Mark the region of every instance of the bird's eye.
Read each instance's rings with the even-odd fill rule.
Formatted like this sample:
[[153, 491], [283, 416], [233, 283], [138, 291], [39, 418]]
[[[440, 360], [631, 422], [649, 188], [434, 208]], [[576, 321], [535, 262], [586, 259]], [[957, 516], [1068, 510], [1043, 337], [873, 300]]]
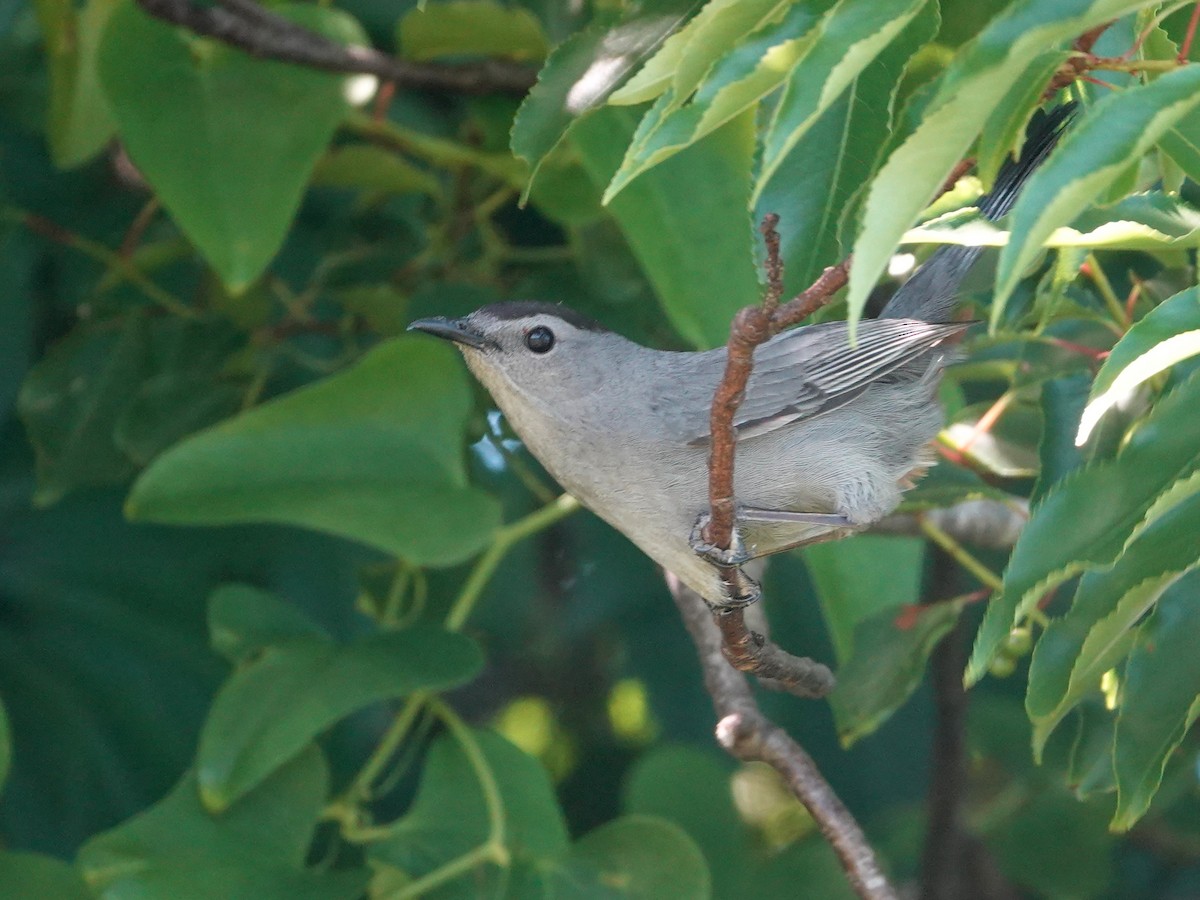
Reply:
[[533, 352], [539, 354], [548, 352], [554, 346], [555, 338], [553, 332], [548, 328], [544, 326], [538, 326], [531, 329], [525, 336], [525, 342], [527, 347]]

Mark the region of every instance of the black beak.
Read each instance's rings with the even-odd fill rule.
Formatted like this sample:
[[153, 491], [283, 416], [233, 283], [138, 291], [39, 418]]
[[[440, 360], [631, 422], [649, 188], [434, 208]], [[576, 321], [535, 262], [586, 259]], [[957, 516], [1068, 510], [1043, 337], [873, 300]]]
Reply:
[[411, 331], [415, 330], [423, 332], [480, 350], [495, 348], [495, 344], [476, 331], [462, 319], [450, 319], [443, 317], [434, 317], [413, 321], [406, 330]]

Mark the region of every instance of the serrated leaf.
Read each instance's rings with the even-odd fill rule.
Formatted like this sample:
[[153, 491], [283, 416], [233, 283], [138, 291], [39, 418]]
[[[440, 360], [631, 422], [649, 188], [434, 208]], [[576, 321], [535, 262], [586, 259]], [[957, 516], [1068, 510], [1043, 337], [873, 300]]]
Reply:
[[[1071, 225], [1058, 227], [1042, 242], [1045, 248], [1116, 249], [1158, 251], [1200, 247], [1200, 211], [1162, 193], [1151, 192], [1121, 199], [1112, 205], [1083, 212]], [[1009, 243], [1011, 233], [986, 219], [973, 208], [954, 210], [934, 217], [904, 233], [903, 242], [1003, 247]]]
[[1011, 220], [1014, 239], [1001, 251], [992, 310], [992, 324], [999, 323], [1006, 302], [1029, 263], [1033, 261], [1045, 240], [1057, 226], [1067, 223], [1086, 208], [1136, 160], [1145, 154], [1166, 130], [1200, 105], [1200, 67], [1189, 66], [1165, 75], [1148, 84], [1131, 87], [1103, 98], [1067, 131], [1056, 150], [1032, 176], [1013, 209]]
[[347, 370], [272, 401], [189, 438], [157, 458], [134, 485], [127, 502], [127, 515], [136, 519], [174, 524], [208, 525], [267, 521], [313, 528], [358, 540], [423, 565], [449, 565], [466, 559], [486, 544], [499, 523], [499, 507], [492, 497], [465, 484], [464, 431], [472, 404], [471, 388], [453, 350], [416, 336], [384, 342]]
[[[261, 274], [282, 244], [312, 170], [349, 107], [345, 94], [346, 77], [279, 62], [258, 60], [216, 41], [196, 38], [150, 17], [131, 2], [114, 11], [99, 48], [99, 75], [126, 149], [167, 210], [233, 293], [241, 293]], [[341, 42], [369, 43], [356, 21], [344, 12], [326, 7], [295, 5], [276, 7], [274, 11]]]
[[1025, 707], [1034, 726], [1032, 741], [1035, 755], [1039, 756], [1054, 727], [1087, 695], [1098, 690], [1101, 676], [1121, 661], [1132, 645], [1134, 627], [1170, 585], [1199, 561], [1194, 539], [1200, 524], [1200, 500], [1193, 499], [1179, 504], [1147, 527], [1108, 571], [1088, 572], [1080, 581], [1072, 607], [1064, 616], [1051, 620], [1037, 643], [1032, 656]]
[[37, 0], [35, 6], [45, 45], [50, 79], [50, 93], [46, 133], [50, 151], [56, 166], [66, 169], [82, 164], [102, 150], [112, 137], [116, 127], [97, 78], [97, 51], [101, 35], [120, 0], [89, 0], [79, 10], [71, 0]]
[[146, 811], [89, 840], [80, 851], [78, 862], [92, 891], [107, 897], [169, 897], [181, 900], [227, 900], [232, 897], [286, 897], [298, 900], [352, 900], [360, 896], [368, 876], [364, 870], [318, 871], [304, 866], [311, 838], [328, 791], [328, 771], [320, 752], [311, 746], [223, 814], [214, 817], [200, 804], [196, 775], [188, 773], [169, 795]]
[[1116, 792], [1116, 787], [1113, 769], [1112, 748], [1117, 715], [1103, 706], [1098, 697], [1090, 702], [1085, 701], [1077, 708], [1078, 729], [1071, 749], [1067, 774], [1067, 784], [1081, 800], [1097, 794]]
[[[416, 878], [483, 844], [489, 835], [489, 817], [487, 801], [471, 757], [451, 733], [436, 740], [429, 751], [415, 799], [405, 816], [389, 827], [389, 837], [370, 845], [370, 859], [403, 869]], [[469, 733], [479, 752], [479, 757], [499, 796], [507, 846], [517, 856], [536, 859], [557, 858], [568, 850], [569, 835], [546, 771], [540, 763], [495, 733], [473, 729]], [[467, 885], [476, 887], [471, 896], [478, 896], [485, 870], [466, 873]]]
[[609, 97], [608, 102], [614, 105], [635, 105], [655, 99], [670, 87], [681, 103], [689, 97], [715, 62], [745, 36], [777, 18], [790, 4], [791, 0], [709, 0], [692, 20], [667, 38], [662, 46], [628, 82]]
[[990, 186], [1007, 157], [1017, 158], [1021, 148], [1026, 127], [1035, 111], [1041, 104], [1045, 87], [1063, 62], [1071, 56], [1066, 50], [1052, 50], [1037, 55], [1030, 62], [1026, 70], [997, 105], [984, 124], [980, 136], [976, 167], [980, 180]]
[[1179, 361], [1200, 352], [1200, 289], [1193, 287], [1179, 293], [1166, 300], [1132, 326], [1113, 348], [1097, 375], [1090, 394], [1089, 402], [1080, 421], [1076, 441], [1080, 445], [1086, 442], [1092, 430], [1106, 411], [1127, 399], [1132, 391], [1145, 381]]
[[549, 49], [547, 39], [540, 24], [530, 11], [519, 7], [502, 5], [494, 0], [451, 0], [426, 5], [410, 10], [399, 19], [397, 34], [401, 55], [409, 59], [426, 60], [464, 56], [505, 57], [518, 60], [542, 60]]
[[1041, 397], [1043, 428], [1039, 448], [1039, 475], [1031, 499], [1035, 503], [1041, 500], [1056, 484], [1085, 463], [1085, 458], [1075, 443], [1074, 436], [1091, 387], [1091, 380], [1086, 374], [1079, 373], [1049, 380], [1043, 386]]
[[1095, 464], [1062, 481], [1037, 507], [1014, 548], [1005, 577], [1003, 592], [991, 600], [978, 635], [966, 676], [969, 683], [981, 678], [1001, 641], [1013, 625], [1044, 592], [1081, 571], [1112, 564], [1159, 495], [1200, 466], [1200, 419], [1190, 411], [1200, 408], [1200, 377], [1193, 377], [1157, 402], [1148, 418], [1133, 433], [1116, 459]]
[[[862, 187], [873, 173], [883, 146], [891, 133], [891, 107], [906, 65], [919, 48], [931, 40], [938, 26], [937, 4], [925, 4], [900, 33], [815, 120], [802, 125], [803, 132], [776, 163], [773, 176], [758, 178], [756, 220], [769, 212], [780, 213], [781, 256], [785, 261], [785, 295], [796, 294], [813, 282], [825, 266], [846, 255], [838, 237], [843, 222], [854, 216]], [[794, 91], [802, 70], [811, 78], [807, 63], [791, 75], [781, 105]], [[773, 129], [784, 129], [782, 106], [774, 118]]]
[[211, 644], [214, 650], [236, 665], [249, 662], [266, 648], [297, 638], [329, 637], [318, 625], [292, 605], [284, 602], [271, 593], [245, 584], [227, 584], [216, 589], [208, 601], [208, 626]]
[[850, 275], [848, 302], [851, 317], [857, 320], [878, 277], [884, 270], [902, 236], [936, 194], [952, 169], [965, 154], [993, 111], [1024, 74], [1032, 57], [1075, 37], [1094, 26], [1148, 5], [1148, 0], [1063, 0], [1052, 5], [1036, 0], [1020, 0], [999, 13], [954, 59], [939, 81], [937, 91], [926, 107], [921, 121], [912, 134], [890, 156], [868, 192], [862, 225], [854, 247], [855, 264]]
[[860, 621], [854, 629], [853, 651], [848, 660], [839, 667], [837, 685], [830, 700], [840, 740], [846, 748], [875, 730], [906, 701], [922, 680], [929, 655], [941, 640], [954, 626], [964, 605], [963, 601], [944, 601], [925, 605], [910, 604], [894, 609], [888, 609]]
[[[926, 5], [926, 0], [840, 0], [815, 26], [810, 51], [792, 69], [764, 140], [762, 168], [753, 196], [756, 201], [787, 156], [817, 119], [904, 31]], [[899, 80], [899, 70], [916, 49], [933, 37], [938, 23], [934, 17], [901, 47], [897, 59], [890, 60], [882, 75], [894, 77], [891, 87], [873, 95], [871, 101], [885, 100], [874, 108], [874, 115], [879, 118], [881, 109], [888, 109]]]
[[198, 788], [206, 809], [223, 811], [302, 751], [316, 737], [340, 719], [369, 704], [405, 696], [420, 690], [442, 690], [468, 681], [482, 666], [482, 655], [474, 642], [462, 635], [430, 627], [419, 627], [375, 634], [341, 647], [319, 636], [298, 637], [264, 648], [254, 661], [234, 673], [218, 692], [200, 737], [196, 766]]
[[[745, 114], [644, 177], [609, 206], [677, 332], [696, 347], [708, 348], [725, 342], [733, 316], [739, 308], [758, 301], [759, 293], [750, 242], [752, 230], [748, 212], [749, 170], [754, 138], [752, 113]], [[633, 116], [627, 109], [607, 108], [592, 115], [575, 130], [572, 140], [595, 184], [605, 184], [616, 168], [633, 128]]]
[[1179, 580], [1163, 594], [1150, 618], [1139, 630], [1125, 670], [1113, 749], [1118, 798], [1112, 829], [1126, 831], [1148, 810], [1169, 759], [1200, 712], [1200, 655], [1195, 652], [1200, 639], [1200, 616], [1195, 615], [1200, 594], [1200, 572], [1193, 572]]
[[512, 153], [529, 164], [531, 171], [522, 199], [526, 199], [543, 160], [564, 138], [572, 126], [587, 113], [600, 107], [617, 87], [624, 82], [639, 63], [687, 20], [694, 8], [693, 0], [645, 0], [630, 6], [615, 24], [600, 21], [567, 39], [553, 51], [539, 74], [537, 83], [524, 100], [514, 120], [511, 141]]
[[806, 6], [796, 5], [787, 10], [782, 21], [748, 37], [719, 60], [689, 102], [683, 104], [673, 88], [660, 96], [642, 118], [619, 167], [606, 188], [602, 201], [607, 205], [634, 179], [754, 107], [762, 97], [782, 84], [791, 70], [801, 61], [813, 44], [816, 16]]

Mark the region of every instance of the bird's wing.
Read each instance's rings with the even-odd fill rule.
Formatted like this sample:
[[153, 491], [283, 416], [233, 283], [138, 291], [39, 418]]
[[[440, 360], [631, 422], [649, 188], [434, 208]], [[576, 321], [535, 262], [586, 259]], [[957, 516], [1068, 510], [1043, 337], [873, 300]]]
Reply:
[[[752, 438], [800, 420], [812, 418], [842, 406], [861, 394], [870, 384], [913, 361], [952, 336], [963, 332], [971, 323], [934, 324], [908, 319], [876, 319], [859, 322], [857, 345], [850, 346], [847, 322], [834, 322], [787, 331], [758, 348], [755, 353], [753, 374], [735, 420], [740, 439]], [[686, 420], [704, 425], [688, 437], [691, 444], [708, 443], [708, 407], [712, 397], [703, 398], [703, 408], [688, 411]], [[705, 381], [717, 382], [724, 367], [726, 353], [722, 350], [707, 355]]]

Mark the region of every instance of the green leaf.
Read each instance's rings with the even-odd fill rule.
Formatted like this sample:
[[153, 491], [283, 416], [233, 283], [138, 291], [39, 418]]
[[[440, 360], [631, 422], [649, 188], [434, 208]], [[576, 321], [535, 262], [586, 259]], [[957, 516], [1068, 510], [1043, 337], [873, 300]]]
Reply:
[[[349, 107], [345, 95], [346, 77], [282, 63], [258, 60], [223, 44], [195, 37], [153, 19], [129, 2], [114, 11], [99, 48], [99, 75], [126, 149], [168, 211], [232, 292], [241, 293], [263, 272], [284, 240], [312, 170]], [[342, 42], [368, 43], [357, 23], [345, 13], [327, 7], [294, 5], [275, 8], [275, 12]]]
[[398, 195], [416, 193], [438, 198], [442, 193], [441, 183], [434, 176], [412, 164], [396, 153], [380, 147], [364, 144], [353, 144], [335, 148], [320, 159], [313, 173], [312, 186], [344, 188]]
[[[1158, 191], [1123, 198], [1110, 206], [1086, 210], [1068, 226], [1057, 227], [1043, 242], [1043, 246], [1057, 248], [1116, 249], [1159, 251], [1200, 247], [1200, 211]], [[1006, 246], [1012, 234], [984, 218], [976, 209], [958, 209], [933, 218], [907, 231], [903, 239], [905, 243], [957, 244], [975, 246]]]
[[55, 900], [94, 900], [95, 895], [89, 890], [80, 873], [74, 866], [53, 857], [35, 853], [16, 852], [0, 850], [0, 883], [4, 896], [13, 900], [48, 898]]
[[177, 524], [221, 524], [266, 521], [303, 526], [359, 540], [422, 565], [450, 565], [470, 557], [487, 543], [499, 523], [499, 506], [490, 496], [466, 485], [462, 446], [473, 397], [454, 350], [416, 336], [384, 342], [347, 370], [265, 404], [190, 438], [159, 457], [135, 483], [126, 506], [130, 518]]
[[1047, 380], [1043, 385], [1041, 400], [1043, 426], [1039, 450], [1039, 475], [1030, 501], [1037, 503], [1061, 480], [1084, 464], [1085, 456], [1076, 445], [1074, 440], [1078, 422], [1087, 401], [1091, 380], [1085, 373]]
[[1190, 412], [1200, 407], [1200, 377], [1193, 377], [1157, 402], [1147, 419], [1134, 432], [1116, 459], [1097, 463], [1067, 478], [1037, 506], [1014, 548], [1006, 574], [1003, 592], [991, 600], [977, 638], [967, 674], [969, 683], [981, 678], [998, 646], [1018, 618], [1049, 589], [1082, 571], [1111, 564], [1121, 553], [1131, 535], [1161, 493], [1196, 470], [1200, 462], [1200, 419]]
[[417, 627], [401, 631], [378, 633], [341, 647], [321, 637], [299, 637], [265, 648], [256, 660], [233, 674], [218, 693], [201, 734], [197, 758], [197, 781], [205, 807], [216, 812], [225, 809], [298, 754], [321, 732], [354, 711], [375, 702], [405, 696], [420, 690], [439, 690], [467, 682], [483, 666], [480, 651], [471, 639], [433, 627]]
[[692, 20], [669, 36], [662, 46], [626, 84], [611, 95], [608, 102], [615, 105], [635, 105], [655, 99], [670, 88], [676, 105], [681, 104], [692, 94], [715, 63], [747, 35], [778, 19], [789, 6], [788, 0], [709, 0]]
[[1036, 644], [1030, 666], [1026, 706], [1033, 727], [1032, 742], [1035, 756], [1040, 756], [1048, 738], [1061, 720], [1089, 694], [1098, 691], [1102, 674], [1118, 665], [1131, 648], [1137, 623], [1181, 575], [1200, 562], [1194, 538], [1200, 528], [1200, 499], [1193, 498], [1177, 505], [1148, 526], [1108, 571], [1089, 572], [1081, 579], [1071, 609], [1063, 617], [1051, 620]]
[[994, 17], [978, 35], [958, 53], [938, 82], [937, 94], [929, 101], [920, 124], [901, 146], [892, 153], [871, 186], [864, 209], [863, 223], [855, 244], [848, 298], [851, 317], [858, 318], [870, 293], [905, 232], [934, 197], [955, 165], [965, 156], [978, 133], [1015, 84], [1026, 74], [1031, 58], [1093, 27], [1149, 4], [1148, 0], [1062, 0], [1051, 5], [1037, 0], [1018, 0]]
[[[925, 4], [907, 26], [815, 120], [806, 117], [789, 150], [776, 160], [773, 176], [758, 177], [756, 220], [769, 212], [780, 212], [781, 257], [786, 260], [785, 295], [797, 294], [816, 279], [824, 267], [846, 254], [839, 239], [842, 223], [854, 217], [863, 185], [869, 181], [883, 146], [891, 133], [890, 111], [906, 65], [919, 48], [931, 40], [938, 26], [937, 4]], [[813, 77], [806, 63], [792, 74], [772, 124], [774, 134], [787, 129], [784, 106], [793, 93], [803, 94], [802, 79]]]
[[554, 897], [571, 896], [586, 897], [611, 895], [646, 900], [706, 900], [711, 897], [711, 885], [707, 866], [700, 850], [684, 830], [669, 821], [648, 816], [624, 816], [592, 830], [572, 847], [561, 876], [563, 893], [553, 892]]
[[56, 166], [66, 169], [80, 165], [101, 151], [114, 134], [115, 124], [97, 78], [97, 53], [99, 40], [119, 0], [88, 0], [79, 11], [71, 0], [36, 0], [35, 4], [46, 50], [50, 79], [50, 94], [46, 133], [51, 154]]
[[[749, 241], [752, 231], [747, 207], [749, 166], [753, 147], [753, 115], [747, 113], [647, 175], [611, 203], [610, 209], [651, 282], [673, 326], [688, 341], [698, 347], [713, 347], [726, 341], [735, 311], [758, 300], [758, 285]], [[627, 109], [600, 109], [574, 129], [573, 141], [595, 183], [605, 184], [618, 164], [633, 128], [633, 117]]]
[[328, 789], [328, 770], [318, 750], [310, 747], [220, 816], [211, 815], [200, 803], [196, 776], [189, 772], [167, 797], [143, 813], [88, 841], [79, 852], [79, 863], [91, 888], [99, 895], [116, 898], [169, 897], [179, 900], [227, 900], [232, 897], [286, 897], [298, 900], [351, 900], [360, 896], [367, 880], [365, 870], [329, 872], [305, 869], [304, 862]]
[[1025, 72], [1015, 83], [994, 109], [983, 126], [980, 136], [976, 167], [980, 180], [990, 186], [1007, 157], [1017, 158], [1021, 149], [1025, 128], [1034, 112], [1041, 104], [1045, 87], [1064, 61], [1071, 56], [1066, 50], [1052, 50], [1037, 55], [1032, 59]]
[[1084, 443], [1104, 413], [1123, 402], [1144, 381], [1189, 356], [1200, 352], [1200, 289], [1193, 287], [1176, 294], [1162, 303], [1131, 327], [1113, 348], [1096, 377], [1078, 428], [1077, 443]]
[[[432, 743], [417, 793], [407, 815], [389, 827], [389, 837], [370, 846], [370, 859], [402, 869], [417, 878], [485, 843], [489, 835], [488, 807], [479, 774], [463, 746], [451, 735], [445, 735]], [[569, 839], [565, 823], [546, 772], [539, 762], [491, 731], [470, 730], [470, 738], [476, 744], [486, 776], [493, 781], [501, 803], [505, 843], [515, 857], [529, 859], [553, 859], [567, 853]], [[477, 886], [471, 896], [479, 896], [480, 871], [465, 874], [466, 884]]]
[[325, 636], [325, 632], [318, 625], [292, 605], [277, 598], [275, 594], [244, 584], [226, 584], [215, 590], [210, 597], [208, 609], [208, 626], [213, 649], [234, 664], [238, 665], [250, 662], [268, 647], [279, 645], [296, 638], [309, 638]]
[[609, 203], [634, 179], [732, 120], [754, 108], [762, 97], [781, 85], [811, 46], [815, 14], [805, 5], [795, 5], [786, 10], [781, 22], [770, 24], [748, 37], [723, 56], [706, 76], [696, 95], [683, 105], [686, 94], [677, 94], [674, 87], [662, 95], [642, 118], [618, 168], [605, 190], [602, 202]]
[[1200, 654], [1195, 653], [1200, 637], [1200, 616], [1195, 615], [1200, 588], [1200, 572], [1193, 572], [1177, 581], [1162, 595], [1151, 617], [1140, 628], [1126, 667], [1113, 748], [1113, 759], [1118, 790], [1117, 808], [1111, 827], [1125, 832], [1147, 811], [1161, 781], [1166, 765], [1200, 711]]
[[638, 64], [673, 32], [683, 24], [694, 9], [693, 0], [643, 0], [628, 6], [615, 25], [600, 21], [569, 38], [556, 48], [539, 74], [538, 81], [524, 100], [514, 120], [511, 143], [513, 154], [525, 160], [532, 169], [526, 188], [526, 197], [544, 159], [564, 138], [575, 123], [587, 113], [603, 105], [612, 91], [624, 81]]
[[839, 662], [843, 663], [851, 658], [859, 624], [872, 619], [884, 611], [894, 613], [896, 607], [915, 603], [919, 597], [924, 542], [918, 539], [900, 539], [869, 535], [859, 535], [839, 542], [814, 545], [803, 549], [804, 560], [816, 587], [825, 620], [830, 632]]
[[401, 56], [417, 60], [427, 60], [463, 56], [495, 56], [521, 60], [542, 60], [548, 51], [547, 39], [538, 20], [526, 9], [501, 5], [493, 0], [449, 0], [420, 6], [410, 10], [399, 19], [397, 33]]
[[[756, 201], [781, 164], [821, 114], [851, 86], [857, 93], [859, 76], [891, 45], [896, 44], [895, 58], [874, 77], [882, 81], [862, 99], [874, 104], [874, 117], [881, 118], [880, 110], [889, 108], [898, 84], [901, 68], [918, 48], [932, 38], [937, 26], [936, 14], [927, 16], [918, 31], [909, 33], [904, 41], [897, 40], [926, 6], [925, 0], [840, 0], [815, 26], [809, 51], [791, 71], [764, 141], [762, 168], [754, 194]], [[891, 75], [891, 85], [883, 81]]]
[[876, 730], [898, 708], [904, 703], [921, 682], [929, 655], [941, 640], [954, 626], [964, 606], [963, 601], [945, 601], [926, 605], [909, 604], [896, 609], [887, 609], [859, 621], [854, 631], [853, 652], [839, 668], [837, 685], [830, 700], [840, 739], [846, 748]]
[[1188, 66], [1165, 75], [1148, 84], [1131, 87], [1105, 97], [1070, 128], [1057, 149], [1029, 181], [1016, 204], [1011, 217], [1014, 239], [1002, 250], [998, 264], [992, 314], [993, 325], [999, 322], [1008, 297], [1052, 230], [1077, 216], [1129, 168], [1130, 161], [1142, 157], [1170, 126], [1200, 105], [1200, 68]]

